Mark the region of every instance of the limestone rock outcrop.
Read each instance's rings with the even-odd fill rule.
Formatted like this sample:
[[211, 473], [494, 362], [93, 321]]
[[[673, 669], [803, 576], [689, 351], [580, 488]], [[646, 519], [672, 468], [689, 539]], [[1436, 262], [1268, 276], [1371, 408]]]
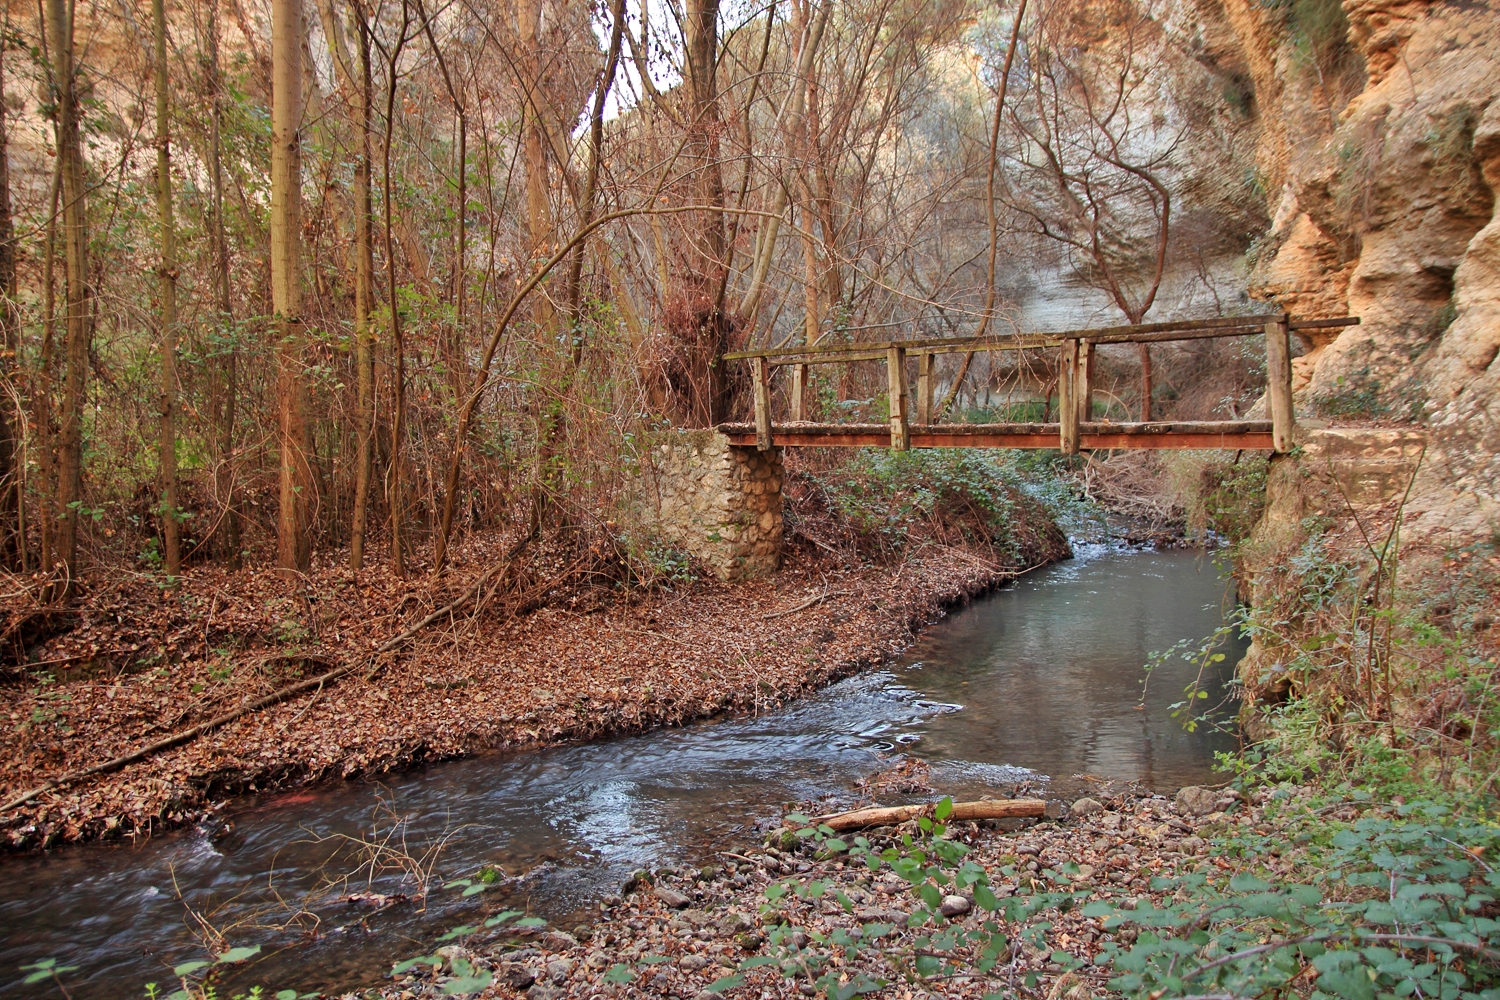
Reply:
[[1241, 60], [1254, 82], [1262, 131], [1258, 159], [1274, 224], [1253, 252], [1252, 294], [1301, 315], [1359, 314], [1361, 326], [1306, 338], [1295, 372], [1300, 414], [1340, 422], [1419, 425], [1428, 431], [1428, 446], [1407, 510], [1416, 516], [1410, 540], [1439, 530], [1452, 540], [1490, 535], [1500, 524], [1500, 427], [1492, 413], [1500, 399], [1500, 219], [1495, 215], [1500, 163], [1500, 14], [1490, 1], [1459, 4], [1420, 0], [1308, 0], [1298, 4], [1271, 5], [1255, 0], [1223, 0], [1223, 13], [1239, 42]]

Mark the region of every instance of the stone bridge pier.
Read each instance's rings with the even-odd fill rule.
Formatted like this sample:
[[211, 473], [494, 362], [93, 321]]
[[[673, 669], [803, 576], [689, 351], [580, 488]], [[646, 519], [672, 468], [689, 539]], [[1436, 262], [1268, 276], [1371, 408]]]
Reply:
[[722, 580], [738, 580], [767, 575], [779, 568], [783, 535], [783, 461], [780, 447], [761, 451], [752, 446], [738, 446], [714, 429], [669, 431], [657, 438], [644, 456], [635, 490], [641, 523], [699, 559]]

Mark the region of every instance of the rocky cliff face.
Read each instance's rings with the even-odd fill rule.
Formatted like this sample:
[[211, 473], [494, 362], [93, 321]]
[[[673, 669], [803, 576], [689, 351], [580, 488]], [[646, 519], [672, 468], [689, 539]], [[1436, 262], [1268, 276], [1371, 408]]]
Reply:
[[[1500, 537], [1500, 226], [1495, 194], [1500, 188], [1500, 14], [1489, 0], [1216, 0], [1196, 0], [1206, 19], [1220, 14], [1235, 38], [1215, 55], [1252, 79], [1261, 131], [1257, 162], [1274, 224], [1253, 252], [1252, 295], [1305, 315], [1359, 314], [1364, 323], [1309, 342], [1295, 369], [1298, 409], [1306, 427], [1301, 458], [1278, 460], [1270, 478], [1268, 508], [1244, 561], [1253, 603], [1262, 610], [1283, 605], [1300, 589], [1297, 552], [1314, 529], [1330, 550], [1357, 556], [1368, 531], [1380, 538], [1401, 510], [1401, 574], [1410, 585], [1452, 570], [1455, 549], [1493, 546]], [[1240, 671], [1252, 701], [1286, 687], [1282, 651], [1256, 642]]]
[[1309, 417], [1426, 425], [1430, 443], [1408, 509], [1419, 537], [1440, 530], [1457, 538], [1488, 537], [1500, 527], [1500, 365], [1500, 223], [1494, 211], [1500, 176], [1500, 19], [1492, 3], [1419, 0], [1345, 0], [1340, 10], [1318, 0], [1224, 0], [1222, 8], [1254, 85], [1262, 129], [1259, 163], [1275, 222], [1256, 255], [1251, 293], [1301, 314], [1356, 313], [1364, 324], [1312, 342], [1298, 366], [1299, 409]]

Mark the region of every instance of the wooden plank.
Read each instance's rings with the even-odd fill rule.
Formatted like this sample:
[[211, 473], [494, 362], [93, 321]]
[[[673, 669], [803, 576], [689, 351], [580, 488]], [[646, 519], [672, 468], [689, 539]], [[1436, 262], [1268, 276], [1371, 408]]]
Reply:
[[1093, 417], [1095, 353], [1092, 342], [1080, 341], [1078, 364], [1079, 377], [1078, 382], [1078, 417], [1080, 424], [1092, 421]]
[[[1233, 421], [1181, 421], [1131, 422], [1091, 421], [1080, 422], [1081, 435], [1098, 434], [1124, 435], [1134, 437], [1155, 437], [1182, 434], [1215, 434], [1272, 433], [1272, 422], [1268, 420], [1237, 420]], [[1059, 433], [1058, 422], [911, 425], [912, 434], [941, 434], [955, 439], [1012, 435], [1040, 435], [1056, 438]], [[856, 434], [888, 436], [888, 425], [881, 423], [846, 424], [805, 422], [797, 425], [776, 425], [777, 439], [820, 434]], [[728, 435], [742, 434], [755, 435], [756, 429], [753, 423], [722, 423], [716, 429]]]
[[929, 351], [918, 354], [917, 424], [924, 425], [932, 423], [932, 410], [935, 355]]
[[910, 433], [908, 411], [906, 364], [906, 351], [903, 347], [893, 346], [888, 349], [887, 359], [889, 390], [890, 446], [895, 451], [907, 451], [910, 446]]
[[1079, 340], [1070, 339], [1063, 342], [1059, 370], [1059, 448], [1063, 455], [1076, 455], [1079, 448], [1079, 421], [1078, 382]]
[[1339, 328], [1360, 325], [1362, 320], [1358, 317], [1348, 316], [1336, 318], [1317, 320], [1290, 320], [1289, 327], [1293, 332], [1301, 330]]
[[1265, 325], [1267, 361], [1267, 394], [1271, 418], [1274, 450], [1279, 453], [1289, 453], [1293, 447], [1295, 417], [1292, 393], [1288, 317], [1283, 314]]
[[1268, 431], [1258, 432], [1196, 433], [1180, 432], [1151, 436], [1118, 434], [1094, 434], [1084, 433], [1080, 435], [1081, 450], [1204, 450], [1213, 449], [1254, 451], [1259, 450], [1273, 450], [1272, 434]]
[[805, 402], [808, 374], [808, 366], [804, 364], [793, 365], [790, 395], [790, 420], [795, 421], [802, 421], [805, 417]]
[[769, 366], [764, 358], [756, 358], [753, 365], [755, 424], [756, 434], [755, 444], [758, 450], [767, 451], [773, 447]]
[[1062, 334], [1023, 334], [1019, 335], [994, 335], [981, 338], [946, 338], [900, 339], [842, 344], [765, 348], [748, 351], [727, 353], [722, 356], [725, 361], [763, 357], [783, 359], [787, 358], [845, 354], [852, 352], [884, 352], [895, 346], [910, 351], [921, 349], [971, 350], [980, 349], [1029, 349], [1056, 346]]
[[1084, 339], [1097, 344], [1142, 343], [1162, 343], [1186, 340], [1224, 338], [1255, 335], [1260, 333], [1264, 328], [1263, 324], [1242, 323], [1232, 326], [1168, 331], [1152, 333], [1087, 335]]

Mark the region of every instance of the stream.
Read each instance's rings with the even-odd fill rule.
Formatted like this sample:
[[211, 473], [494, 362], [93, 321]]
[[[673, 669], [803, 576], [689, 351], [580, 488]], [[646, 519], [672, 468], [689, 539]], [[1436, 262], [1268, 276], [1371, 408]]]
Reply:
[[[1142, 666], [1153, 652], [1213, 633], [1232, 600], [1232, 589], [1210, 560], [1193, 552], [1133, 552], [1091, 545], [1071, 561], [1043, 569], [948, 616], [895, 661], [772, 712], [539, 751], [482, 754], [371, 782], [360, 781], [238, 800], [226, 814], [228, 832], [188, 828], [138, 843], [88, 845], [0, 859], [0, 992], [13, 997], [60, 996], [53, 984], [22, 985], [19, 965], [49, 956], [78, 969], [63, 976], [75, 1000], [142, 996], [145, 982], [171, 983], [174, 964], [207, 957], [194, 935], [198, 913], [233, 945], [264, 945], [232, 982], [309, 991], [372, 983], [394, 960], [429, 951], [438, 934], [501, 904], [538, 913], [570, 929], [635, 869], [679, 862], [703, 863], [780, 816], [781, 803], [830, 796], [852, 802], [852, 784], [908, 755], [928, 762], [938, 792], [959, 797], [1027, 790], [1066, 797], [1087, 786], [1082, 774], [1138, 781], [1161, 791], [1213, 779], [1213, 752], [1234, 749], [1233, 737], [1205, 725], [1189, 733], [1169, 713], [1199, 669], [1177, 659], [1153, 672], [1142, 708]], [[488, 864], [506, 876], [474, 897], [431, 881], [428, 895], [375, 911], [343, 901], [351, 892], [414, 893], [413, 871], [466, 877]], [[1216, 704], [1241, 648], [1211, 667], [1206, 705]], [[370, 879], [371, 843], [385, 844]]]

